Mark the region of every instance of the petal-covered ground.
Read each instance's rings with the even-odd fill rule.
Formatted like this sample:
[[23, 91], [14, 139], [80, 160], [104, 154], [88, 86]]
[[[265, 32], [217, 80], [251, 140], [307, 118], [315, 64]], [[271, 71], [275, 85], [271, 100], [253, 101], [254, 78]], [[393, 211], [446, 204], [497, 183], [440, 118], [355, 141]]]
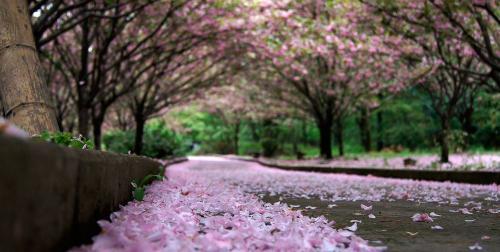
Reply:
[[[498, 219], [499, 203], [499, 185], [482, 186], [448, 183], [426, 182], [333, 174], [321, 174], [285, 171], [266, 168], [252, 163], [205, 158], [197, 158], [189, 162], [169, 167], [167, 171], [168, 180], [157, 182], [150, 186], [143, 202], [131, 202], [111, 216], [111, 221], [101, 221], [102, 232], [94, 238], [94, 243], [77, 249], [85, 251], [232, 251], [262, 250], [279, 251], [336, 251], [340, 250], [355, 251], [380, 250], [384, 242], [369, 243], [355, 235], [359, 228], [363, 229], [367, 220], [383, 220], [378, 209], [384, 208], [386, 202], [393, 203], [406, 202], [447, 206], [451, 214], [475, 217], [486, 215]], [[442, 231], [438, 226], [443, 224], [431, 221], [440, 219], [437, 213], [425, 212], [420, 208], [415, 208], [415, 212], [402, 214], [409, 224], [415, 221], [413, 225], [432, 225], [427, 228], [436, 232]], [[335, 210], [339, 205], [348, 205], [354, 214], [348, 225], [335, 225]], [[325, 211], [332, 210], [333, 214], [322, 216]], [[499, 234], [489, 232], [491, 238]], [[408, 230], [410, 236], [417, 235]], [[272, 203], [265, 203], [260, 198]], [[296, 205], [291, 204], [295, 199]]]
[[[482, 171], [500, 171], [500, 153], [484, 154], [473, 154], [463, 153], [461, 154], [451, 154], [449, 158], [450, 163], [440, 164], [438, 155], [413, 155], [405, 157], [392, 157], [388, 158], [367, 156], [349, 157], [338, 158], [328, 161], [320, 159], [294, 160], [280, 160], [264, 159], [262, 161], [287, 165], [298, 165], [305, 166], [309, 165], [321, 167], [338, 167], [361, 168], [374, 168], [397, 169], [435, 170], [459, 170]], [[405, 165], [404, 159], [411, 158], [416, 164]]]

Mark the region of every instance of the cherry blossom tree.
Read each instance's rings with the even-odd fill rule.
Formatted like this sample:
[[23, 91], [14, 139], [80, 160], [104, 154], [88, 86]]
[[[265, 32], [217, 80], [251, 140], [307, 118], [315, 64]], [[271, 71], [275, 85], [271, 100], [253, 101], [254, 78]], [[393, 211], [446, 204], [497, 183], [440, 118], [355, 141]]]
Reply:
[[[113, 5], [111, 9], [106, 2], [101, 3], [106, 11], [102, 11], [103, 17], [88, 17], [74, 29], [58, 37], [49, 45], [55, 53], [47, 59], [53, 64], [58, 66], [59, 71], [68, 76], [71, 82], [55, 83], [55, 85], [71, 85], [75, 91], [75, 102], [77, 106], [78, 124], [78, 132], [84, 135], [88, 135], [90, 127], [89, 123], [92, 122], [97, 147], [100, 139], [101, 126], [107, 110], [117, 99], [131, 91], [135, 87], [136, 81], [152, 66], [147, 64], [149, 58], [162, 51], [161, 44], [155, 44], [156, 40], [169, 21], [174, 18], [174, 13], [182, 6], [165, 4], [150, 5], [139, 12], [130, 13], [130, 10], [134, 10], [143, 5], [139, 2], [132, 1], [127, 5]], [[131, 37], [130, 34], [137, 34]]]
[[232, 78], [227, 78], [221, 80], [222, 84], [214, 87], [207, 91], [197, 103], [200, 105], [201, 110], [219, 118], [225, 125], [229, 129], [230, 133], [226, 136], [228, 141], [232, 143], [232, 150], [234, 154], [239, 154], [239, 137], [243, 122], [268, 122], [275, 118], [285, 116], [291, 115], [291, 112], [281, 106], [280, 102], [275, 100], [271, 97], [263, 90], [255, 85], [251, 85], [248, 79], [249, 75], [248, 69], [244, 69], [233, 75]]
[[[401, 51], [414, 49], [405, 45], [403, 40], [396, 36], [388, 36], [381, 27], [373, 27], [363, 21], [365, 17], [359, 4], [341, 1], [336, 2], [326, 1], [304, 1], [300, 2], [282, 1], [265, 1], [261, 3], [258, 15], [253, 13], [256, 29], [249, 43], [253, 51], [250, 56], [261, 64], [262, 77], [268, 81], [259, 81], [266, 90], [274, 94], [276, 98], [284, 101], [314, 119], [321, 134], [320, 148], [321, 156], [325, 158], [331, 158], [331, 137], [334, 121], [342, 118], [354, 104], [367, 94], [388, 88], [396, 90], [403, 84], [402, 80], [409, 78], [409, 73], [404, 71], [405, 67], [398, 59]], [[393, 50], [396, 46], [401, 50]]]
[[[118, 7], [124, 7], [131, 3], [131, 1], [115, 1], [106, 5], [100, 5], [91, 0], [57, 0], [53, 1], [47, 0], [28, 0], [29, 12], [32, 18], [33, 32], [36, 44], [39, 50], [49, 43], [65, 33], [75, 28], [87, 19], [91, 17], [96, 18], [113, 18], [117, 17], [105, 11]], [[159, 0], [141, 0], [140, 3], [121, 15], [128, 16]]]
[[[451, 119], [457, 115], [457, 106], [466, 103], [467, 96], [473, 96], [480, 86], [485, 85], [494, 74], [495, 70], [486, 64], [466, 38], [455, 35], [464, 33], [461, 29], [452, 24], [448, 19], [439, 12], [440, 5], [431, 1], [424, 1], [417, 3], [402, 1], [395, 1], [391, 3], [387, 3], [380, 1], [366, 1], [368, 11], [379, 18], [379, 24], [385, 26], [390, 32], [402, 35], [405, 39], [421, 49], [406, 55], [409, 65], [425, 65], [432, 70], [427, 73], [426, 77], [419, 80], [416, 86], [430, 98], [432, 108], [439, 118], [441, 126], [440, 142], [441, 150], [441, 162], [449, 162], [449, 141], [451, 128], [450, 123]], [[468, 4], [461, 1], [452, 1], [459, 8], [470, 8]], [[475, 17], [462, 13], [462, 19], [472, 19]]]
[[477, 0], [470, 1], [464, 0], [442, 1], [433, 0], [413, 1], [400, 0], [394, 1], [360, 0], [369, 7], [369, 12], [383, 15], [384, 23], [397, 25], [400, 34], [412, 35], [413, 40], [423, 39], [427, 36], [420, 36], [421, 32], [432, 33], [436, 36], [445, 40], [452, 40], [466, 50], [468, 55], [472, 56], [488, 67], [477, 72], [467, 68], [460, 68], [455, 61], [443, 59], [443, 63], [460, 71], [478, 76], [491, 78], [493, 82], [484, 81], [483, 85], [488, 85], [492, 89], [498, 91], [500, 83], [500, 43], [499, 38], [500, 28], [500, 18], [497, 11], [498, 7], [497, 1], [491, 0]]
[[223, 3], [215, 1], [188, 1], [176, 14], [176, 19], [169, 21], [169, 32], [163, 31], [158, 41], [162, 46], [162, 51], [155, 55], [153, 66], [138, 82], [137, 88], [127, 97], [127, 105], [134, 116], [136, 128], [134, 153], [141, 154], [144, 125], [148, 119], [159, 116], [170, 107], [191, 101], [200, 96], [205, 89], [231, 80], [231, 75], [240, 68], [236, 60], [241, 50], [237, 43], [231, 42], [233, 36], [240, 31], [241, 27], [228, 24], [226, 19], [235, 14], [233, 9]]
[[[227, 70], [224, 66], [224, 59], [215, 57], [211, 59], [207, 58], [215, 55], [208, 54], [198, 55], [201, 57], [195, 59], [187, 57], [186, 54], [178, 54], [175, 60], [168, 61], [153, 68], [136, 90], [125, 97], [127, 105], [135, 121], [135, 136], [134, 153], [140, 154], [142, 150], [144, 127], [147, 120], [153, 117], [156, 117], [167, 111], [168, 108], [188, 102], [200, 95], [202, 91], [217, 83], [218, 79], [225, 74]], [[189, 54], [193, 51], [189, 50], [185, 52]]]

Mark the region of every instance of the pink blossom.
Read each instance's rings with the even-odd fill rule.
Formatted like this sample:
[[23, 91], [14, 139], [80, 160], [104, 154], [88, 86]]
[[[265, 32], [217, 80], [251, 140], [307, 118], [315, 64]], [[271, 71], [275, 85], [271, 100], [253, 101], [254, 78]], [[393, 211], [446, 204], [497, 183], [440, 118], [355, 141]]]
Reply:
[[416, 213], [411, 217], [414, 222], [433, 222], [433, 219], [426, 213]]

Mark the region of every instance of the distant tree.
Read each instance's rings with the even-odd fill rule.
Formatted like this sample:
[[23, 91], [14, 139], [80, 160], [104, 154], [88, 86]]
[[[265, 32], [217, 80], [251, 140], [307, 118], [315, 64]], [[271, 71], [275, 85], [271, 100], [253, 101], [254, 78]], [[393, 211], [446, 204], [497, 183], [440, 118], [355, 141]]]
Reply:
[[[43, 47], [65, 33], [74, 29], [91, 17], [96, 18], [116, 18], [116, 15], [108, 12], [114, 8], [126, 8], [132, 1], [128, 0], [109, 2], [113, 4], [102, 5], [96, 4], [96, 1], [90, 0], [28, 0], [29, 12], [32, 21], [34, 38], [38, 49], [43, 49]], [[159, 0], [142, 0], [134, 2], [141, 2], [120, 15], [125, 16], [132, 15], [142, 9]]]
[[481, 83], [498, 92], [500, 88], [500, 42], [498, 36], [500, 29], [500, 17], [497, 10], [499, 6], [496, 0], [454, 0], [448, 1], [426, 0], [421, 1], [401, 0], [390, 1], [378, 0], [359, 0], [370, 7], [369, 13], [382, 14], [384, 24], [388, 24], [397, 29], [398, 33], [410, 36], [415, 40], [426, 39], [423, 34], [432, 33], [437, 37], [451, 40], [458, 44], [466, 44], [460, 46], [471, 52], [467, 53], [488, 67], [477, 72], [473, 69], [461, 68], [454, 62], [443, 58], [443, 63], [450, 67], [469, 75], [491, 78], [492, 82]]
[[[174, 12], [180, 7], [176, 5], [160, 4], [144, 6], [140, 1], [128, 1], [125, 5], [104, 2], [100, 3], [93, 2], [89, 4], [94, 10], [94, 15], [87, 16], [76, 28], [68, 31], [54, 39], [46, 48], [52, 52], [47, 58], [48, 63], [56, 66], [58, 74], [64, 76], [59, 82], [50, 83], [55, 86], [52, 90], [59, 90], [61, 85], [71, 86], [78, 121], [78, 132], [85, 136], [89, 135], [91, 123], [93, 127], [93, 132], [96, 149], [100, 147], [101, 128], [108, 108], [121, 97], [135, 88], [136, 80], [140, 79], [153, 66], [149, 65], [150, 59], [162, 51], [161, 44], [156, 43], [162, 30], [169, 20], [174, 18]], [[134, 32], [135, 36], [131, 36]]]
[[[430, 70], [425, 77], [419, 80], [417, 87], [430, 97], [432, 108], [439, 118], [441, 126], [440, 142], [441, 150], [441, 162], [449, 162], [449, 145], [451, 129], [450, 122], [457, 114], [458, 105], [467, 103], [470, 96], [474, 96], [481, 86], [488, 82], [488, 78], [493, 77], [495, 69], [486, 64], [475, 49], [469, 44], [469, 40], [458, 34], [463, 34], [462, 30], [451, 22], [439, 12], [441, 5], [430, 1], [412, 2], [403, 0], [388, 2], [373, 0], [375, 1], [364, 1], [373, 15], [382, 17], [379, 23], [395, 34], [401, 34], [408, 41], [421, 49], [405, 56], [410, 66], [418, 66], [427, 65]], [[466, 9], [471, 7], [466, 1], [452, 1], [457, 7], [457, 13], [462, 8]], [[463, 12], [461, 18], [472, 20], [478, 17]]]
[[264, 89], [274, 94], [276, 99], [280, 99], [314, 119], [320, 132], [320, 153], [323, 158], [332, 158], [332, 131], [335, 121], [341, 120], [352, 107], [365, 95], [385, 89], [397, 90], [410, 75], [405, 66], [398, 60], [400, 52], [394, 49], [411, 50], [399, 37], [386, 35], [382, 27], [374, 27], [363, 21], [365, 17], [362, 9], [358, 4], [341, 1], [335, 2], [312, 1], [283, 1], [263, 2], [259, 13], [251, 15], [261, 23], [256, 24], [257, 29], [253, 40], [249, 39], [249, 43], [254, 51], [249, 55], [262, 65], [260, 77], [269, 81], [258, 81]]
[[147, 120], [162, 114], [170, 108], [193, 100], [200, 96], [206, 89], [219, 84], [225, 79], [231, 79], [231, 75], [238, 71], [239, 65], [236, 57], [241, 54], [238, 43], [234, 43], [233, 38], [237, 33], [241, 32], [241, 26], [231, 23], [231, 16], [237, 14], [237, 10], [231, 8], [232, 4], [208, 0], [201, 1], [185, 1], [183, 5], [178, 7], [175, 13], [175, 19], [169, 19], [167, 28], [162, 29], [161, 34], [157, 40], [162, 49], [154, 57], [150, 63], [153, 67], [143, 74], [143, 78], [137, 80], [136, 88], [127, 97], [127, 105], [134, 118], [135, 124], [135, 137], [134, 152], [139, 155], [142, 151], [144, 126]]

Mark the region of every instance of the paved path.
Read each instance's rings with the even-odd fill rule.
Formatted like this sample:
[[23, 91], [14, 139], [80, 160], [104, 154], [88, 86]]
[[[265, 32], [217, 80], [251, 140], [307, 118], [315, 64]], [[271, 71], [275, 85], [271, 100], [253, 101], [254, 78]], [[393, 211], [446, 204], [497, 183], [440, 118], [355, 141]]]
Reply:
[[[311, 185], [309, 189], [314, 193], [305, 193], [287, 192], [279, 184], [282, 179], [276, 179], [273, 186], [280, 187], [278, 194], [274, 188], [272, 192], [264, 190], [257, 192], [251, 188], [252, 193], [259, 194], [264, 201], [271, 203], [281, 201], [303, 211], [303, 214], [315, 217], [322, 215], [331, 220], [335, 220], [337, 228], [344, 228], [354, 223], [350, 221], [360, 221], [356, 234], [376, 245], [388, 246], [388, 251], [468, 251], [477, 242], [483, 251], [500, 251], [500, 215], [495, 210], [499, 208], [498, 193], [498, 187], [489, 188], [489, 194], [479, 198], [480, 192], [470, 197], [460, 197], [457, 192], [466, 189], [468, 193], [476, 190], [472, 185], [443, 184], [443, 194], [450, 194], [453, 200], [445, 203], [427, 202], [418, 198], [403, 199], [383, 198], [379, 201], [367, 201], [362, 198], [330, 201], [328, 195], [338, 193], [321, 191], [316, 195], [318, 185], [325, 185], [319, 174], [309, 175], [303, 173], [285, 172], [296, 177], [305, 177]], [[188, 164], [189, 169], [202, 170], [209, 169], [223, 173], [230, 171], [237, 172], [242, 172], [249, 166], [256, 166], [249, 163], [212, 158], [196, 158]], [[435, 183], [428, 185], [424, 182], [412, 182], [411, 185], [392, 186], [395, 180], [377, 178], [376, 182], [383, 185], [384, 195], [391, 195], [396, 192], [400, 193], [408, 188], [408, 191], [420, 188], [424, 191], [431, 185], [433, 192], [439, 195], [439, 184]], [[412, 221], [411, 216], [419, 212], [426, 213], [434, 212], [442, 216], [435, 217], [433, 222], [429, 223]], [[366, 193], [370, 193], [371, 188], [363, 188], [362, 179], [359, 184], [351, 184], [351, 188], [342, 186], [342, 190], [363, 191], [366, 199]], [[331, 174], [332, 183], [337, 182], [347, 181], [348, 175], [335, 175]], [[372, 206], [372, 211], [365, 211], [360, 208], [361, 203]], [[461, 212], [456, 212], [459, 208], [470, 210], [472, 214], [465, 214]], [[442, 226], [443, 230], [432, 230], [431, 226]], [[254, 183], [263, 186], [262, 182], [255, 179]], [[374, 219], [368, 218], [369, 213], [376, 215]], [[319, 184], [314, 184], [317, 179]], [[360, 176], [354, 176], [357, 180]], [[453, 186], [453, 190], [447, 189]], [[479, 249], [478, 246], [471, 249]], [[378, 190], [373, 193], [378, 194]]]
[[[77, 251], [273, 251], [378, 251], [383, 248], [393, 251], [467, 251], [474, 249], [485, 251], [500, 251], [500, 212], [499, 185], [473, 185], [444, 182], [425, 182], [364, 176], [287, 171], [263, 167], [255, 163], [208, 157], [196, 157], [187, 162], [169, 166], [166, 172], [168, 179], [155, 182], [148, 187], [143, 201], [132, 201], [110, 216], [110, 220], [98, 221], [103, 231], [93, 239], [94, 243], [74, 249]], [[430, 214], [421, 222], [414, 222], [411, 217], [417, 213]]]

